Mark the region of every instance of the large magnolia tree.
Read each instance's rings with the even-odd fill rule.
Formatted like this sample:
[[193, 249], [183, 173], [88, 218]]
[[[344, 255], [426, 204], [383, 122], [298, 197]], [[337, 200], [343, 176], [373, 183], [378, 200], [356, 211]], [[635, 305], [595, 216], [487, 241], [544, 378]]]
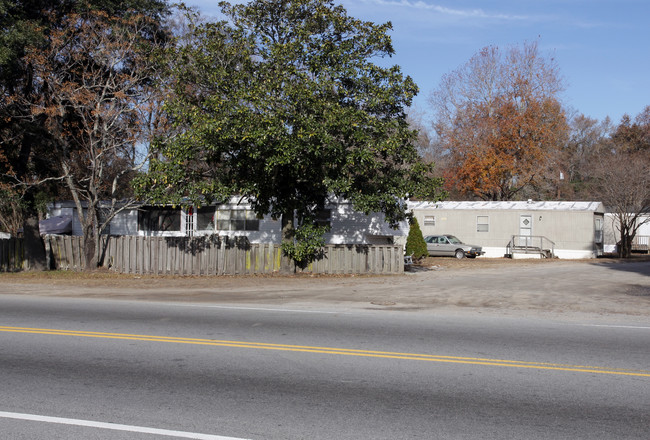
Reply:
[[268, 214], [283, 221], [283, 250], [298, 263], [308, 260], [322, 242], [323, 229], [316, 225], [316, 216], [331, 196], [347, 198], [362, 212], [383, 212], [392, 225], [405, 218], [403, 198], [424, 191], [434, 195], [440, 183], [430, 177], [431, 168], [421, 162], [414, 144], [415, 133], [409, 128], [405, 113], [418, 89], [410, 77], [404, 77], [398, 66], [382, 67], [372, 61], [394, 54], [388, 32], [391, 23], [378, 25], [348, 16], [345, 9], [327, 0], [300, 0], [288, 2], [255, 0], [243, 5], [220, 4], [228, 22], [200, 24], [192, 28], [193, 35], [171, 53], [170, 74], [174, 79], [174, 93], [166, 103], [175, 127], [174, 134], [159, 145], [157, 160], [152, 161], [147, 178], [139, 182], [142, 192], [161, 202], [199, 203], [238, 194], [247, 198], [258, 215]]
[[562, 88], [562, 82], [555, 62], [541, 55], [535, 42], [503, 51], [497, 47], [486, 47], [458, 69], [444, 76], [439, 87], [429, 98], [435, 112], [434, 127], [438, 136], [439, 146], [449, 155], [449, 165], [446, 170], [447, 185], [467, 197], [489, 200], [508, 200], [523, 196], [524, 191], [537, 183], [543, 176], [555, 151], [564, 144], [567, 133], [566, 117], [557, 97]]

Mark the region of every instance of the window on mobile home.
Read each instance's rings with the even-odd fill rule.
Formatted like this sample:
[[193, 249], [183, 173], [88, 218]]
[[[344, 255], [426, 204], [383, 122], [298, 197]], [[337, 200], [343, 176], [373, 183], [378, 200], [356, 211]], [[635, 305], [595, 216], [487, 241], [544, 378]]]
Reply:
[[204, 207], [196, 209], [197, 223], [197, 230], [202, 231], [213, 231], [215, 228], [215, 223], [214, 223], [216, 211], [215, 207]]
[[138, 223], [140, 231], [161, 232], [181, 231], [181, 212], [179, 208], [166, 208], [146, 207], [140, 209], [138, 213]]
[[254, 211], [242, 209], [220, 209], [216, 211], [216, 222], [217, 230], [224, 231], [259, 231], [259, 222]]
[[317, 212], [316, 211], [315, 221], [318, 226], [326, 226], [330, 227], [331, 225], [331, 209], [322, 209]]
[[477, 232], [489, 232], [489, 217], [487, 216], [477, 216]]

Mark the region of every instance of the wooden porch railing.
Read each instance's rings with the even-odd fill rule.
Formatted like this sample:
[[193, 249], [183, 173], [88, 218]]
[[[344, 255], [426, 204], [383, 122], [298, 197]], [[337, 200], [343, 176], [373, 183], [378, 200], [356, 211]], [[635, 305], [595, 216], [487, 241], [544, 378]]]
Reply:
[[544, 236], [535, 236], [513, 235], [510, 241], [506, 247], [506, 255], [511, 256], [515, 253], [532, 254], [538, 254], [545, 258], [554, 258], [555, 256], [554, 250], [555, 244], [553, 241]]

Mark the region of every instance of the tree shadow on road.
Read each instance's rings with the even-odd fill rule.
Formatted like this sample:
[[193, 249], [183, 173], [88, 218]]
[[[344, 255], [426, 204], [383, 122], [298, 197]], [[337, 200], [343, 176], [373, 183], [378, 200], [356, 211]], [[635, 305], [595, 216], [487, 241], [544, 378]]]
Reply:
[[650, 255], [633, 255], [631, 258], [623, 259], [608, 257], [600, 258], [593, 263], [592, 264], [613, 270], [641, 274], [641, 275], [650, 276]]

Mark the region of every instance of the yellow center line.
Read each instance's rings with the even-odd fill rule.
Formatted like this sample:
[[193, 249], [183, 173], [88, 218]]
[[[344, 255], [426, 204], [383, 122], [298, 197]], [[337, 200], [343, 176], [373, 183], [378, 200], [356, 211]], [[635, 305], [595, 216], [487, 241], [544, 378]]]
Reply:
[[645, 377], [650, 377], [650, 371], [613, 368], [606, 367], [522, 361], [499, 359], [422, 354], [352, 349], [329, 347], [295, 345], [240, 341], [190, 338], [117, 333], [19, 327], [0, 326], [0, 332], [5, 332], [82, 337], [157, 342], [175, 343], [200, 345], [287, 351], [339, 355], [410, 360], [477, 365], [511, 367], [545, 370], [551, 370]]

